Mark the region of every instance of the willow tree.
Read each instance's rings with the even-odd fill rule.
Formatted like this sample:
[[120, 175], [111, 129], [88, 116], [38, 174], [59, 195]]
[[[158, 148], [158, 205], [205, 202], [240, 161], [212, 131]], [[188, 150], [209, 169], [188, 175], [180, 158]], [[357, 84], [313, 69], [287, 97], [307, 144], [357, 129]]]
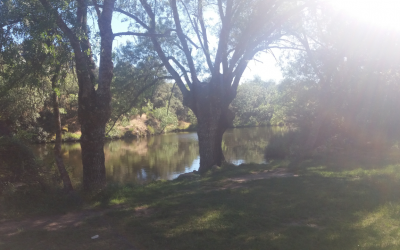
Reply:
[[[228, 107], [235, 97], [240, 80], [248, 64], [258, 53], [268, 52], [273, 48], [280, 47], [284, 41], [286, 27], [297, 18], [307, 6], [306, 0], [297, 2], [280, 0], [232, 0], [160, 1], [140, 0], [140, 4], [136, 5], [136, 1], [126, 1], [116, 10], [130, 18], [135, 30], [119, 33], [114, 35], [134, 35], [139, 32], [146, 32], [163, 64], [174, 79], [182, 92], [184, 104], [192, 110], [197, 117], [200, 160], [200, 172], [205, 172], [214, 165], [219, 165], [224, 161], [224, 157], [221, 146], [223, 134], [232, 123], [235, 114]], [[161, 34], [169, 34], [167, 38]]]

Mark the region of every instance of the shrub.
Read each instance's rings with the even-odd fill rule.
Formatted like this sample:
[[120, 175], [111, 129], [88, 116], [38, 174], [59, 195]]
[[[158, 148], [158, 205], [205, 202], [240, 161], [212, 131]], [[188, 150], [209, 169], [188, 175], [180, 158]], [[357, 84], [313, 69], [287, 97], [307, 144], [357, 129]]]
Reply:
[[25, 130], [20, 129], [22, 130], [18, 130], [16, 134], [15, 133], [15, 138], [21, 141], [24, 141], [31, 142], [34, 135], [32, 132], [29, 132]]
[[75, 141], [80, 139], [81, 136], [82, 135], [73, 133], [67, 132], [63, 134], [63, 137], [62, 137], [64, 141]]
[[176, 115], [172, 112], [168, 112], [167, 109], [167, 107], [163, 107], [161, 108], [155, 109], [152, 114], [152, 116], [160, 122], [159, 127], [160, 125], [160, 130], [163, 131], [167, 128], [165, 127], [171, 127], [171, 129], [175, 129], [176, 128], [178, 124], [178, 120]]
[[151, 125], [147, 125], [147, 129], [150, 135], [151, 133], [151, 135], [155, 134], [155, 130], [154, 129]]
[[30, 148], [22, 143], [18, 140], [14, 138], [6, 137], [0, 137], [0, 189], [2, 189], [6, 186], [12, 183], [21, 182], [28, 185], [40, 183], [40, 176], [41, 172], [40, 167], [33, 153]]

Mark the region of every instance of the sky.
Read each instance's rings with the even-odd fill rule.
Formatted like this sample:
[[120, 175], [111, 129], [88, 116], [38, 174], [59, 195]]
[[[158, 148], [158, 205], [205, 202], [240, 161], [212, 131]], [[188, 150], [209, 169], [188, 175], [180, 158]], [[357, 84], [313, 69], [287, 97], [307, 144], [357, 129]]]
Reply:
[[[400, 0], [326, 0], [332, 7], [344, 12], [368, 24], [373, 24], [384, 28], [400, 30]], [[264, 53], [258, 55], [255, 60], [249, 62], [248, 66], [242, 77], [242, 82], [253, 79], [256, 75], [263, 80], [273, 80], [278, 83], [283, 77], [280, 68], [278, 67], [276, 59], [279, 59], [280, 51], [276, 49], [273, 51], [275, 58], [273, 55]], [[128, 22], [122, 23], [120, 20], [122, 16], [113, 19], [112, 27], [114, 33], [127, 31]], [[119, 46], [125, 43], [128, 38], [128, 36], [116, 38], [114, 42], [114, 46]]]

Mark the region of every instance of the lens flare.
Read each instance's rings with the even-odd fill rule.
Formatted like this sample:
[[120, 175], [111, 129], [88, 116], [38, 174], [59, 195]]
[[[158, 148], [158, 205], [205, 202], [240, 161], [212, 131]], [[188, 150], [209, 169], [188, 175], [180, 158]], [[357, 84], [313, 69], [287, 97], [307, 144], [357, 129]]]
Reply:
[[381, 26], [382, 28], [395, 29], [400, 30], [400, 25], [399, 27], [400, 19], [400, 0], [329, 0], [330, 4], [334, 7], [346, 12], [350, 15], [355, 17], [360, 20], [364, 21], [371, 24]]

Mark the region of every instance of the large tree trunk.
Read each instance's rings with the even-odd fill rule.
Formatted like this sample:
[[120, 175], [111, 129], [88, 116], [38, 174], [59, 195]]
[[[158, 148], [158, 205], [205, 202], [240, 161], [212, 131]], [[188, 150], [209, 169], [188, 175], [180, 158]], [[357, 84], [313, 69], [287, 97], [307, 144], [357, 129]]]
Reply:
[[66, 171], [64, 163], [62, 158], [61, 149], [62, 138], [61, 121], [60, 116], [58, 96], [55, 90], [58, 79], [58, 75], [60, 71], [60, 65], [58, 65], [56, 71], [56, 72], [52, 79], [53, 97], [53, 112], [55, 124], [56, 134], [55, 146], [54, 148], [55, 158], [56, 164], [60, 174], [63, 184], [64, 191], [69, 193], [73, 191], [73, 187], [67, 171]]
[[220, 166], [225, 160], [221, 145], [224, 132], [230, 127], [234, 118], [233, 112], [229, 110], [229, 102], [225, 96], [219, 91], [217, 89], [214, 84], [199, 84], [195, 92], [195, 112], [198, 123], [198, 127], [197, 131], [199, 142], [200, 167], [199, 172], [203, 173], [209, 170], [214, 165]]
[[100, 190], [105, 187], [106, 183], [105, 160], [104, 149], [105, 124], [100, 122], [96, 123], [97, 120], [89, 121], [85, 119], [81, 125], [81, 147], [83, 170], [83, 186], [84, 190], [89, 191], [93, 191]]
[[[76, 25], [73, 30], [66, 24], [56, 8], [51, 5], [47, 0], [39, 0], [42, 4], [49, 12], [55, 15], [57, 25], [68, 38], [75, 54], [75, 67], [79, 85], [78, 106], [78, 118], [81, 125], [81, 141], [83, 172], [83, 186], [86, 191], [95, 192], [105, 187], [106, 182], [105, 169], [104, 146], [105, 126], [110, 116], [110, 110], [111, 94], [110, 87], [113, 75], [112, 49], [112, 45], [114, 37], [111, 26], [115, 0], [104, 0], [100, 11], [100, 5], [97, 5], [97, 1], [92, 2], [97, 14], [101, 41], [100, 48], [100, 56], [99, 79], [96, 81], [94, 72], [95, 66], [92, 53], [93, 53], [91, 45], [89, 41], [89, 33], [87, 23], [88, 2], [84, 0], [77, 0], [76, 21]], [[95, 88], [97, 83], [97, 91]], [[74, 32], [79, 31], [79, 34]]]
[[[113, 75], [112, 46], [114, 37], [111, 26], [112, 17], [115, 0], [105, 0], [103, 4], [103, 9], [102, 13], [96, 5], [95, 7], [97, 12], [101, 40], [100, 45], [100, 58], [98, 86], [96, 91], [94, 87], [96, 82], [94, 73], [95, 65], [91, 52], [86, 58], [86, 64], [81, 69], [88, 69], [89, 77], [80, 80], [78, 117], [81, 125], [81, 143], [83, 170], [83, 187], [85, 191], [95, 192], [104, 188], [106, 184], [105, 158], [104, 153], [105, 127], [111, 115], [111, 93], [110, 88]], [[81, 45], [85, 52], [92, 48], [88, 39], [81, 41]], [[86, 26], [87, 14], [87, 8], [86, 4], [82, 4], [83, 10], [84, 27]], [[83, 60], [83, 56], [77, 60], [77, 67], [79, 60]]]

